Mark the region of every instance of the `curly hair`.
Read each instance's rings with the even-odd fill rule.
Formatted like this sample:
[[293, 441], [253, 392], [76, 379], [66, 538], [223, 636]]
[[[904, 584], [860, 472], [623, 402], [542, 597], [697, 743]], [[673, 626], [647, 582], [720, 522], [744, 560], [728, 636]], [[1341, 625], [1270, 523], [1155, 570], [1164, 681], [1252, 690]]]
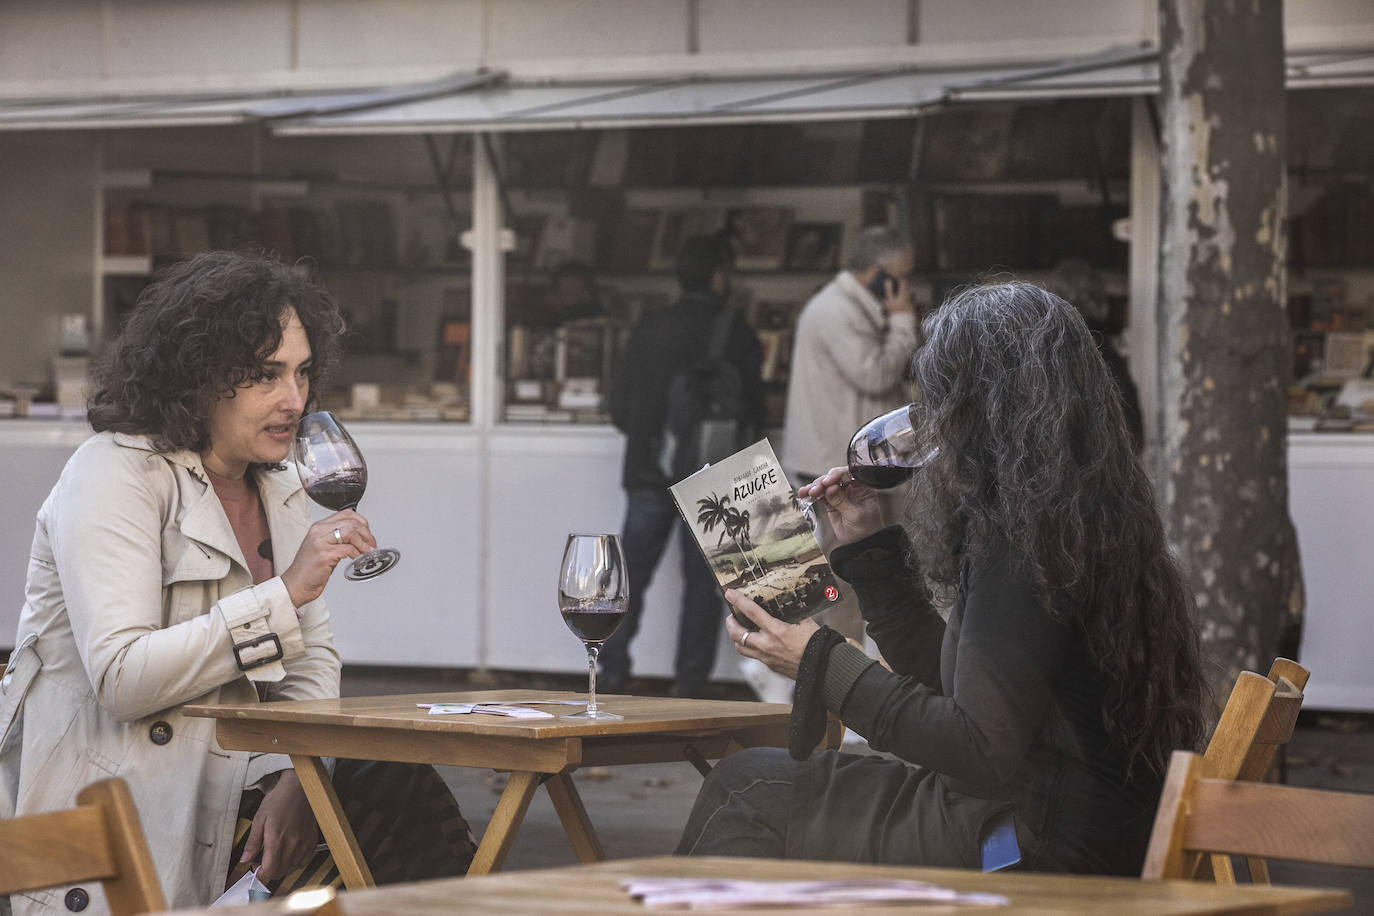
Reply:
[[312, 352], [307, 410], [313, 409], [319, 388], [338, 360], [343, 321], [331, 296], [288, 265], [264, 255], [211, 250], [166, 268], [144, 289], [121, 332], [93, 372], [93, 386], [88, 399], [88, 418], [94, 430], [148, 435], [155, 449], [204, 451], [209, 445], [208, 423], [216, 401], [263, 377], [265, 363], [281, 345], [285, 312], [293, 308], [305, 330]]
[[1142, 757], [1162, 774], [1173, 748], [1194, 748], [1201, 737], [1203, 688], [1191, 596], [1169, 551], [1151, 485], [1138, 461], [1114, 385], [1085, 323], [1073, 306], [1048, 291], [1022, 281], [975, 286], [956, 294], [926, 320], [926, 341], [913, 360], [914, 377], [923, 397], [916, 412], [920, 434], [941, 449], [916, 477], [909, 528], [928, 577], [947, 590], [957, 586], [960, 565], [1005, 540], [1013, 561], [1054, 617], [1077, 622], [1103, 677], [1106, 695], [1101, 717], [1108, 735], [1134, 761]]

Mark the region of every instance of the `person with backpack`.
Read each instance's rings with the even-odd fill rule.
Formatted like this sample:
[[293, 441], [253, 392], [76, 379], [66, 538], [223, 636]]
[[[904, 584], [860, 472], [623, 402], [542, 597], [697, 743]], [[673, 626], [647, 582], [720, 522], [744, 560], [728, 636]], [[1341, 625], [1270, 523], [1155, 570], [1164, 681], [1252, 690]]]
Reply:
[[606, 692], [622, 692], [631, 673], [629, 645], [637, 631], [646, 591], [673, 530], [679, 530], [684, 584], [674, 669], [673, 694], [686, 697], [705, 696], [725, 611], [720, 589], [667, 488], [700, 468], [701, 462], [718, 460], [760, 437], [765, 416], [759, 340], [743, 314], [727, 304], [734, 258], [729, 242], [718, 234], [687, 237], [677, 257], [675, 271], [683, 293], [671, 307], [646, 312], [633, 329], [613, 373], [608, 403], [613, 422], [627, 437], [621, 478], [627, 502], [622, 535], [631, 595], [624, 623], [601, 648], [599, 684]]

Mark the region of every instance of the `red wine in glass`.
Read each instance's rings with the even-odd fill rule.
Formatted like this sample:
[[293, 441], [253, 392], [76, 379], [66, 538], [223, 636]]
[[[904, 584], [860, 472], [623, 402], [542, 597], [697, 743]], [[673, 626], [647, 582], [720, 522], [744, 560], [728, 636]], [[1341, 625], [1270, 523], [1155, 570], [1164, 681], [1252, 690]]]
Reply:
[[590, 605], [571, 604], [560, 608], [562, 618], [571, 631], [586, 643], [602, 643], [617, 630], [626, 613], [625, 607], [618, 607], [609, 603], [594, 603]]
[[338, 511], [357, 506], [365, 490], [367, 479], [367, 473], [365, 468], [359, 471], [346, 470], [315, 479], [306, 486], [308, 495], [318, 504], [333, 511]]
[[938, 449], [920, 442], [918, 431], [920, 427], [915, 415], [916, 403], [886, 413], [868, 422], [855, 433], [848, 447], [847, 457], [850, 476], [857, 482], [874, 489], [890, 489], [903, 483], [938, 454]]
[[[367, 468], [361, 452], [343, 425], [331, 413], [322, 411], [306, 415], [300, 420], [295, 441], [295, 462], [306, 492], [318, 504], [334, 512], [357, 507], [365, 491], [367, 482]], [[400, 553], [392, 548], [377, 548], [355, 557], [344, 573], [346, 579], [357, 581], [373, 578], [390, 569], [399, 559]]]
[[624, 717], [598, 708], [596, 692], [597, 657], [601, 643], [615, 632], [625, 615], [629, 599], [628, 576], [619, 537], [611, 534], [569, 534], [562, 561], [558, 589], [558, 606], [565, 624], [583, 642], [587, 652], [589, 671], [589, 699], [587, 709], [567, 718], [619, 719]]
[[[891, 489], [907, 481], [938, 454], [939, 448], [922, 443], [919, 432], [920, 425], [916, 417], [917, 403], [885, 413], [867, 422], [852, 436], [847, 453], [849, 475], [854, 481], [875, 490]], [[803, 512], [811, 513], [815, 498], [799, 498], [797, 502]]]

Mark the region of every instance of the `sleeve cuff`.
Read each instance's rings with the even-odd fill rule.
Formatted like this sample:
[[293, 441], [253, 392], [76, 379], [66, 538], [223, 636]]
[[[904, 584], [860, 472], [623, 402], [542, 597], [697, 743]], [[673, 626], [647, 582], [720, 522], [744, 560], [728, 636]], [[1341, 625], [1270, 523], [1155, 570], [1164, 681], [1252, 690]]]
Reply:
[[831, 563], [836, 574], [851, 584], [858, 599], [863, 620], [870, 623], [893, 614], [910, 612], [914, 602], [923, 601], [924, 589], [904, 528], [894, 524], [858, 542], [836, 548], [831, 554]]
[[822, 696], [826, 708], [831, 711], [840, 714], [852, 688], [859, 678], [866, 670], [877, 662], [849, 643], [840, 643], [832, 649], [828, 660], [822, 685]]
[[219, 603], [219, 609], [227, 630], [236, 661], [251, 681], [280, 682], [285, 676], [284, 661], [304, 655], [304, 642], [295, 608], [279, 576], [223, 598]]

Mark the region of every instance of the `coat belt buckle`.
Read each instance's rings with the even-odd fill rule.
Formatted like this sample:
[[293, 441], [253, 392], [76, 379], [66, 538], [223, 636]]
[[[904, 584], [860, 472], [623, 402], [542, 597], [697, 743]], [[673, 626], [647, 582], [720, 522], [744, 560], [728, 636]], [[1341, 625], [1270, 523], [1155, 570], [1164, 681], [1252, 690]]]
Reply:
[[[281, 660], [284, 656], [280, 640], [275, 633], [269, 633], [242, 643], [235, 643], [233, 648], [237, 664], [240, 670], [246, 671], [264, 664]], [[270, 643], [274, 648], [274, 652], [268, 656], [245, 661], [245, 652]]]

